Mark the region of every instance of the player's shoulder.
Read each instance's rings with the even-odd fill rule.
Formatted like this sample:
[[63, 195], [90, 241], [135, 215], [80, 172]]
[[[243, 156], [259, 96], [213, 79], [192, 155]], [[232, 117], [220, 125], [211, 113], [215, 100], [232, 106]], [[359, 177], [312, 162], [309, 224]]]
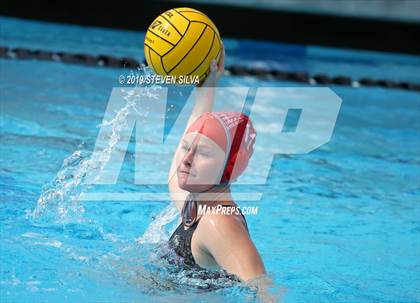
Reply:
[[215, 206], [205, 212], [201, 215], [200, 222], [201, 228], [209, 232], [223, 232], [224, 234], [235, 233], [245, 230], [243, 220], [240, 215], [239, 208], [235, 205], [230, 205], [228, 206]]

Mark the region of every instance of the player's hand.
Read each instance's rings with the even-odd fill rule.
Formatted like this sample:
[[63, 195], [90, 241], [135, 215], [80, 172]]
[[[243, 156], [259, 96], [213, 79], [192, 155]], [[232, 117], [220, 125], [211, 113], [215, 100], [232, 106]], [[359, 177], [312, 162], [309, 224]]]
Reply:
[[216, 87], [218, 82], [224, 73], [225, 48], [224, 47], [223, 42], [221, 45], [221, 55], [218, 64], [215, 59], [212, 60], [210, 64], [210, 72], [206, 79], [198, 86], [207, 87]]

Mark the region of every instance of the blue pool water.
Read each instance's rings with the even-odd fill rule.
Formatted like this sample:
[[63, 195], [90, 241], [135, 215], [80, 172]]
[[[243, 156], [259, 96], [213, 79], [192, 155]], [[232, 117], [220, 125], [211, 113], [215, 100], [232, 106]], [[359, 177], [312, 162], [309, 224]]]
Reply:
[[[187, 286], [196, 283], [181, 275], [176, 277], [185, 287], [174, 289], [159, 286], [166, 274], [155, 257], [156, 246], [175, 225], [172, 220], [163, 231], [158, 226], [174, 217], [168, 202], [71, 202], [85, 188], [77, 183], [78, 171], [93, 149], [112, 88], [117, 85], [121, 70], [87, 67], [50, 62], [0, 59], [1, 140], [0, 151], [0, 221], [1, 227], [0, 264], [0, 302], [178, 302], [252, 302], [252, 296], [240, 286], [206, 293], [199, 292]], [[284, 302], [420, 302], [420, 165], [420, 93], [374, 88], [330, 87], [343, 101], [331, 142], [308, 154], [275, 157], [266, 185], [258, 187], [264, 194], [259, 204], [259, 215], [247, 217], [252, 237], [276, 286], [287, 288]], [[225, 39], [228, 64], [277, 67], [286, 69], [355, 77], [372, 77], [420, 82], [420, 58], [416, 57]], [[0, 45], [132, 57], [143, 60], [142, 33], [52, 24], [0, 17], [1, 28]], [[133, 147], [131, 143], [118, 181], [113, 190], [124, 192], [146, 192], [161, 191], [163, 187], [132, 185]], [[221, 81], [223, 86], [298, 86], [293, 83], [226, 76]], [[32, 216], [41, 207], [37, 203], [40, 197], [49, 200], [38, 216]], [[276, 106], [274, 101], [266, 103], [265, 110], [270, 113]], [[174, 108], [182, 107], [181, 100], [173, 99]]]

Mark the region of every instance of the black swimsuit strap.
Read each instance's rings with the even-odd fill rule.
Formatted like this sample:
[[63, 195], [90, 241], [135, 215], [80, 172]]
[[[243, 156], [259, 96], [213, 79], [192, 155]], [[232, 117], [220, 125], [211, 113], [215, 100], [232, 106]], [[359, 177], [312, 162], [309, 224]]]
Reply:
[[197, 266], [193, 257], [191, 249], [191, 243], [193, 234], [198, 224], [197, 220], [193, 225], [186, 229], [184, 228], [184, 224], [181, 222], [172, 235], [169, 240], [170, 245], [179, 256], [183, 257], [184, 264], [190, 267], [195, 267]]

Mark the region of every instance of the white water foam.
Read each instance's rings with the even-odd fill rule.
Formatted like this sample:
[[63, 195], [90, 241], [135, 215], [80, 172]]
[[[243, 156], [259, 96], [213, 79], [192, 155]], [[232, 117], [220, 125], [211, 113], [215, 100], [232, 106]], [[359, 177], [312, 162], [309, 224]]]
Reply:
[[138, 238], [137, 241], [138, 244], [144, 244], [159, 243], [168, 240], [170, 233], [167, 232], [164, 227], [170, 223], [178, 217], [179, 219], [179, 212], [173, 203], [172, 203], [162, 210], [162, 211], [149, 225], [143, 235]]

